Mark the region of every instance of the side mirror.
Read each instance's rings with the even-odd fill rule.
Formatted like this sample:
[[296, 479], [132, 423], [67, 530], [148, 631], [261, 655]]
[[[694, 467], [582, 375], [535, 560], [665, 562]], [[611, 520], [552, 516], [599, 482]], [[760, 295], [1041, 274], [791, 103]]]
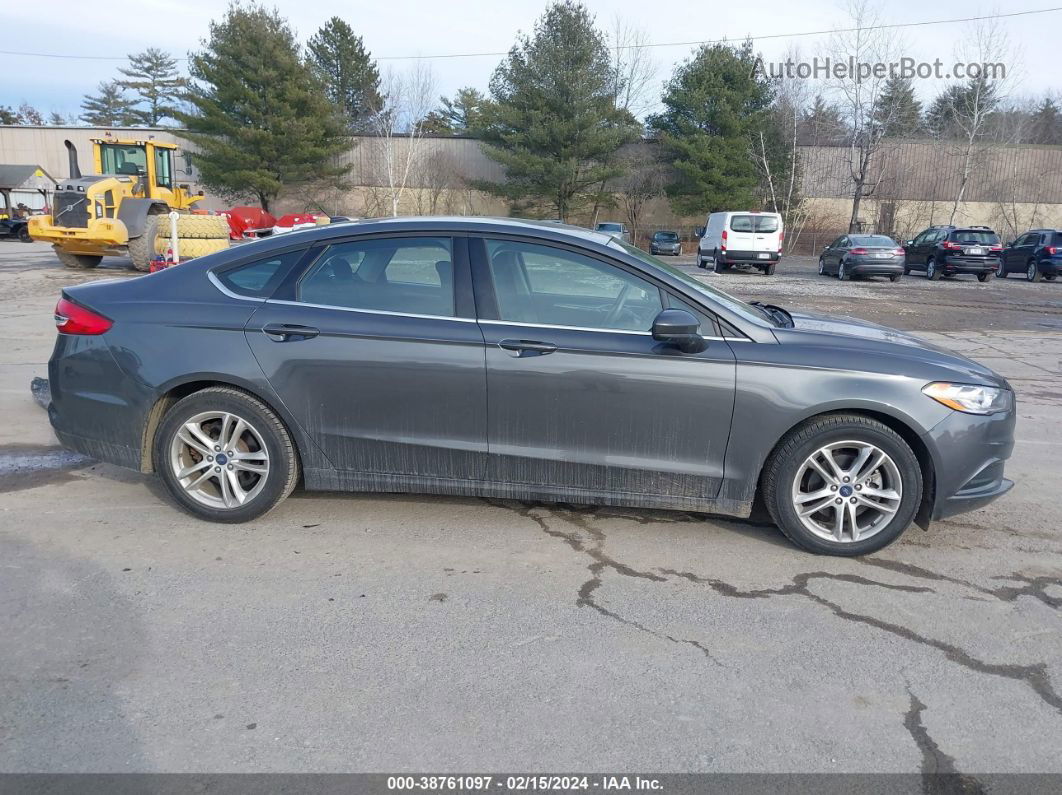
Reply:
[[707, 348], [707, 341], [699, 334], [699, 322], [693, 314], [683, 309], [672, 309], [663, 309], [655, 318], [652, 327], [652, 336], [654, 340], [677, 347], [685, 353], [699, 353]]
[[703, 238], [705, 234], [706, 230], [706, 228], [705, 227], [701, 227], [697, 229], [697, 235], [699, 238]]
[[1013, 247], [1015, 241], [1013, 240], [1012, 240], [1005, 243], [1005, 248], [1009, 248]]
[[913, 240], [908, 240], [904, 242], [904, 247], [908, 247], [912, 245], [913, 245]]

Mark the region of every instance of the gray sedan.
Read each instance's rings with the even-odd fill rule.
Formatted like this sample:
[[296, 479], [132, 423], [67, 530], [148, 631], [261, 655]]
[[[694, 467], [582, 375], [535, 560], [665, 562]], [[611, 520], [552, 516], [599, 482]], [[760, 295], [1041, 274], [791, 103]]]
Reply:
[[864, 276], [886, 276], [895, 283], [904, 275], [905, 251], [898, 243], [889, 237], [881, 235], [843, 235], [824, 248], [819, 258], [819, 275], [835, 275], [842, 281]]
[[857, 556], [884, 547], [910, 526], [983, 506], [1012, 487], [1003, 470], [1013, 445], [1014, 397], [1009, 384], [992, 370], [898, 331], [858, 321], [741, 302], [613, 237], [572, 227], [502, 219], [410, 218], [327, 226], [243, 245], [138, 279], [67, 286], [56, 309], [58, 337], [50, 364], [52, 425], [64, 446], [115, 464], [158, 474], [176, 504], [195, 516], [222, 522], [250, 521], [276, 506], [300, 483], [308, 490], [414, 492], [678, 509], [748, 517], [759, 501], [793, 543], [815, 552]]

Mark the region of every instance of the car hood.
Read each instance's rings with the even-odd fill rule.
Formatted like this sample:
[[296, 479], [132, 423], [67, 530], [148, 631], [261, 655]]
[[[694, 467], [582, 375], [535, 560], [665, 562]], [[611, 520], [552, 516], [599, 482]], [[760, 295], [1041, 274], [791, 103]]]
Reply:
[[954, 373], [951, 378], [964, 379], [968, 382], [1002, 386], [1009, 389], [1010, 385], [1003, 377], [989, 368], [966, 357], [907, 332], [847, 316], [836, 316], [810, 312], [791, 312], [794, 327], [790, 329], [778, 329], [780, 341], [786, 342], [786, 332], [796, 341], [811, 342], [813, 338], [816, 344], [866, 348], [871, 351], [905, 359], [923, 366], [946, 368]]

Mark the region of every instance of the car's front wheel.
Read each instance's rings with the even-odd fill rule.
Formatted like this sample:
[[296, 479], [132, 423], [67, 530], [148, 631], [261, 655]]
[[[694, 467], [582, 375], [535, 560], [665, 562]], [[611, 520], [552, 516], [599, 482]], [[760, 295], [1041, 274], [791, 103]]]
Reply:
[[997, 266], [996, 273], [996, 277], [1003, 279], [1007, 278], [1008, 274], [1005, 261], [1001, 258]]
[[923, 478], [917, 458], [902, 437], [883, 423], [861, 415], [828, 415], [809, 420], [790, 433], [777, 447], [765, 467], [762, 486], [766, 507], [783, 533], [798, 546], [813, 552], [853, 557], [876, 551], [896, 540], [912, 522], [922, 499]]
[[167, 412], [159, 426], [153, 445], [154, 468], [177, 503], [191, 514], [210, 521], [233, 523], [255, 519], [270, 510], [290, 494], [298, 479], [299, 465], [293, 442], [284, 424], [270, 408], [246, 392], [226, 387], [212, 387], [195, 393], [179, 401]]
[[1026, 277], [1029, 282], [1041, 282], [1042, 275], [1037, 266], [1035, 260], [1030, 260], [1027, 266], [1026, 273]]
[[926, 278], [929, 280], [936, 281], [941, 278], [942, 273], [934, 259], [930, 258], [927, 262], [926, 269]]

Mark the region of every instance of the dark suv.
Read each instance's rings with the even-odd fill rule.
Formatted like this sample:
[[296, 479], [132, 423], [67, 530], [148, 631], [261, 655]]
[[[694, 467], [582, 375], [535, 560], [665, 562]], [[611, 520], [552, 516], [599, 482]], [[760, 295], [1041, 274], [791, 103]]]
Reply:
[[1020, 236], [1004, 248], [996, 276], [1003, 278], [1013, 272], [1024, 273], [1028, 281], [1039, 282], [1042, 277], [1052, 282], [1062, 270], [1062, 230], [1046, 229], [1033, 229]]
[[994, 276], [999, 267], [1002, 246], [996, 233], [987, 226], [958, 227], [954, 226], [933, 226], [906, 243], [904, 274], [914, 270], [925, 271], [928, 279], [937, 280], [942, 276], [952, 276], [963, 273], [976, 275], [979, 281], [986, 282]]

